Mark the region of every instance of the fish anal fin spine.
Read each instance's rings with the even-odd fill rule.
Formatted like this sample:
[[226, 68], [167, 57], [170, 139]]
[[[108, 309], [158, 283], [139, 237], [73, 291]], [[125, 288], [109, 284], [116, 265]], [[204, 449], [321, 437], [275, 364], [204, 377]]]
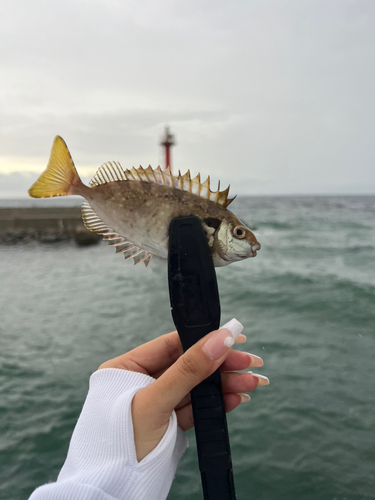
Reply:
[[104, 240], [108, 241], [108, 245], [115, 248], [115, 253], [123, 253], [126, 260], [133, 258], [135, 265], [141, 262], [144, 262], [147, 268], [150, 263], [153, 255], [134, 244], [105, 224], [97, 215], [89, 203], [85, 202], [82, 205], [82, 218], [85, 225], [90, 231], [95, 232], [102, 235]]

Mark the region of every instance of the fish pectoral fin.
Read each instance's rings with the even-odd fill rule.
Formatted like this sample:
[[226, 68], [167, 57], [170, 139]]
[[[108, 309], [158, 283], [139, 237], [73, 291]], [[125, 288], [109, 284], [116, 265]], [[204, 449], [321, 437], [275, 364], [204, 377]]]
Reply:
[[143, 262], [147, 268], [152, 259], [153, 255], [149, 252], [146, 251], [129, 241], [104, 223], [97, 215], [87, 201], [82, 204], [82, 218], [85, 225], [89, 230], [103, 236], [103, 239], [109, 241], [108, 245], [116, 248], [116, 253], [123, 253], [125, 260], [134, 259], [134, 264], [136, 265]]

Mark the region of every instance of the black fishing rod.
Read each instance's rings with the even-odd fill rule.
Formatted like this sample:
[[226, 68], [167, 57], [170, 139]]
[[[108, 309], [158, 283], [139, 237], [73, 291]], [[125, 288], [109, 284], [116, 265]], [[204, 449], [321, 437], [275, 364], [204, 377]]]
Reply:
[[[219, 328], [220, 322], [220, 303], [216, 275], [210, 249], [200, 221], [196, 216], [174, 219], [170, 225], [169, 238], [168, 277], [172, 316], [184, 350], [185, 351], [208, 333]], [[191, 396], [200, 473], [205, 500], [236, 500], [234, 485], [229, 438], [222, 390], [220, 368], [191, 391]]]

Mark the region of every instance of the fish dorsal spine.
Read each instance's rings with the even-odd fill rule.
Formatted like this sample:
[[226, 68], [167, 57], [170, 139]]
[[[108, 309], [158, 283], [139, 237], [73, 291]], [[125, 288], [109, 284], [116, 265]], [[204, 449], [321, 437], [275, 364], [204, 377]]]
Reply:
[[229, 187], [220, 192], [220, 180], [217, 191], [212, 191], [210, 185], [210, 176], [203, 182], [201, 182], [199, 173], [195, 178], [191, 178], [190, 169], [183, 176], [179, 170], [178, 176], [172, 175], [170, 168], [163, 170], [158, 166], [155, 170], [149, 165], [145, 170], [141, 165], [139, 168], [123, 169], [118, 162], [114, 161], [101, 165], [91, 180], [89, 184], [92, 187], [113, 182], [126, 181], [149, 182], [181, 190], [213, 202], [222, 207], [226, 208], [235, 198], [228, 198]]

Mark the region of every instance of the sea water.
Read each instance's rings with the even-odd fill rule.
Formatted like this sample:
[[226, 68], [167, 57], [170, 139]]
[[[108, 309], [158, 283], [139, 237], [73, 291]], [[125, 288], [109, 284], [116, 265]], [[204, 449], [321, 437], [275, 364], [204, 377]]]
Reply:
[[[264, 367], [256, 370], [270, 378], [270, 385], [252, 392], [250, 402], [227, 415], [237, 499], [276, 500], [375, 500], [375, 196], [358, 197], [250, 197], [237, 199], [230, 208], [253, 229], [263, 247], [257, 257], [217, 270], [222, 310], [222, 324], [234, 317], [244, 324], [248, 340], [241, 348], [264, 358]], [[71, 242], [45, 244], [35, 243], [0, 246], [0, 498], [6, 500], [25, 500], [38, 485], [55, 480], [66, 455], [71, 434], [87, 393], [89, 376], [102, 362], [173, 329], [167, 287], [166, 261], [155, 259], [148, 269], [125, 261], [104, 243], [82, 249]], [[194, 432], [189, 430], [190, 446], [181, 459], [168, 499], [203, 499], [197, 462]]]

